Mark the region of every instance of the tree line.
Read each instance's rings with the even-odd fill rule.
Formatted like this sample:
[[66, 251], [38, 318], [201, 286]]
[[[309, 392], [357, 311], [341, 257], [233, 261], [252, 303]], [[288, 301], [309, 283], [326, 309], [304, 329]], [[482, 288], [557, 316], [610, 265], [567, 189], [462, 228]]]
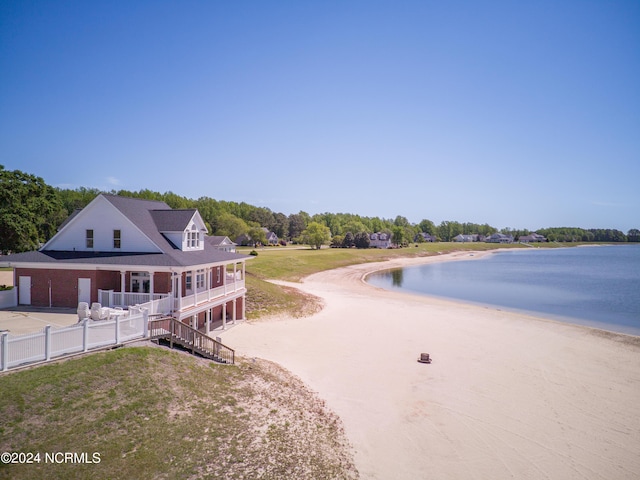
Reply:
[[[441, 241], [450, 241], [459, 234], [478, 234], [487, 236], [497, 232], [513, 235], [516, 240], [519, 236], [530, 234], [530, 230], [498, 229], [487, 224], [465, 223], [453, 221], [444, 221], [437, 225], [426, 218], [414, 225], [400, 214], [393, 219], [369, 217], [348, 213], [324, 213], [311, 215], [303, 211], [289, 215], [241, 202], [224, 201], [206, 197], [191, 199], [172, 192], [161, 193], [145, 189], [137, 191], [117, 190], [106, 192], [92, 188], [61, 189], [50, 186], [41, 178], [18, 170], [8, 171], [0, 164], [0, 253], [34, 250], [51, 238], [65, 219], [76, 210], [83, 208], [102, 192], [142, 199], [163, 201], [174, 209], [198, 209], [211, 234], [225, 236], [233, 240], [245, 233], [258, 242], [266, 243], [262, 227], [274, 232], [282, 241], [309, 243], [310, 234], [306, 231], [311, 224], [317, 238], [333, 237], [335, 243], [354, 245], [365, 245], [366, 241], [363, 234], [382, 232], [392, 236], [393, 243], [399, 245], [422, 241], [421, 233], [426, 233]], [[640, 241], [640, 231], [634, 228], [626, 234], [617, 230], [567, 228], [563, 227], [536, 230], [551, 241], [569, 242], [586, 241], [600, 241], [613, 242]], [[320, 236], [314, 223], [326, 227]]]

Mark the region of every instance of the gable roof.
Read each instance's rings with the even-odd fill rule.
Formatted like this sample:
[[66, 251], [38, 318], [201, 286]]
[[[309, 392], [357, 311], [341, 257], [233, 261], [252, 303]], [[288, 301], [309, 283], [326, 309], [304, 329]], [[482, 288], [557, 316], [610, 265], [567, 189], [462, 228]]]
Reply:
[[163, 232], [173, 232], [184, 231], [188, 226], [197, 211], [196, 209], [188, 209], [184, 210], [151, 210], [150, 212], [158, 231]]
[[210, 243], [210, 244], [214, 246], [229, 245], [235, 245], [235, 243], [230, 240], [227, 236], [206, 236], [204, 240]]
[[[39, 263], [105, 265], [133, 265], [171, 267], [186, 267], [216, 263], [221, 263], [253, 258], [249, 256], [227, 252], [218, 249], [207, 240], [202, 250], [182, 251], [170, 242], [162, 233], [161, 228], [168, 228], [162, 231], [180, 231], [187, 227], [194, 215], [199, 215], [196, 209], [172, 210], [165, 202], [125, 197], [109, 194], [100, 194], [129, 220], [160, 249], [160, 253], [118, 252], [76, 252], [48, 250], [44, 248], [40, 251], [24, 252], [3, 257], [3, 263]], [[73, 218], [78, 214], [74, 211]]]

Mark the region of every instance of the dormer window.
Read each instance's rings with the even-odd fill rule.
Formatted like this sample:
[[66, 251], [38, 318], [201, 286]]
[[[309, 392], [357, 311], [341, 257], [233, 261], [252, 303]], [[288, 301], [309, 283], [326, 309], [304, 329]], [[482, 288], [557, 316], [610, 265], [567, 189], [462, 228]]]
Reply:
[[192, 231], [189, 233], [190, 237], [190, 247], [193, 248], [197, 248], [199, 245], [199, 236], [195, 225], [192, 226]]

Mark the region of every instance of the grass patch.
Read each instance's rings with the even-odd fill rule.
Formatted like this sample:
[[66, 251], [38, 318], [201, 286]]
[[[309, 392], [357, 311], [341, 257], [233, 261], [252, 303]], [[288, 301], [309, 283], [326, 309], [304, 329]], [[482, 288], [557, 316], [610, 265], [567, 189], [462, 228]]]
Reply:
[[[324, 407], [323, 403], [298, 380], [276, 365], [263, 361], [253, 362], [242, 359], [233, 367], [218, 365], [190, 355], [155, 347], [132, 347], [92, 355], [0, 376], [0, 451], [41, 452], [43, 462], [28, 465], [0, 464], [0, 478], [22, 479], [55, 478], [266, 478], [357, 478], [350, 450], [338, 418]], [[100, 453], [100, 462], [91, 464], [44, 463], [45, 452], [86, 452], [91, 459], [94, 452]]]

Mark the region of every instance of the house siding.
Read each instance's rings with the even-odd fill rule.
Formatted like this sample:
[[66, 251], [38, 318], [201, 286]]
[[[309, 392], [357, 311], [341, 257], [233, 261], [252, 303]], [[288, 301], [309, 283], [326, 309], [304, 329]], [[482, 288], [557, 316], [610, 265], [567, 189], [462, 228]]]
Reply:
[[[125, 217], [112, 205], [105, 199], [98, 197], [82, 211], [52, 239], [46, 246], [48, 250], [71, 251], [121, 252], [141, 252], [158, 251], [158, 247], [154, 245]], [[113, 229], [121, 230], [121, 247], [116, 250], [113, 245]], [[86, 229], [93, 230], [94, 238], [94, 248], [86, 248]]]
[[31, 276], [31, 305], [39, 307], [48, 307], [50, 303], [49, 298], [49, 285], [51, 285], [51, 305], [58, 307], [65, 307], [74, 308], [78, 306], [78, 278], [91, 278], [91, 302], [97, 301], [97, 272], [88, 270], [84, 271], [72, 270], [16, 268], [16, 278], [23, 276]]

